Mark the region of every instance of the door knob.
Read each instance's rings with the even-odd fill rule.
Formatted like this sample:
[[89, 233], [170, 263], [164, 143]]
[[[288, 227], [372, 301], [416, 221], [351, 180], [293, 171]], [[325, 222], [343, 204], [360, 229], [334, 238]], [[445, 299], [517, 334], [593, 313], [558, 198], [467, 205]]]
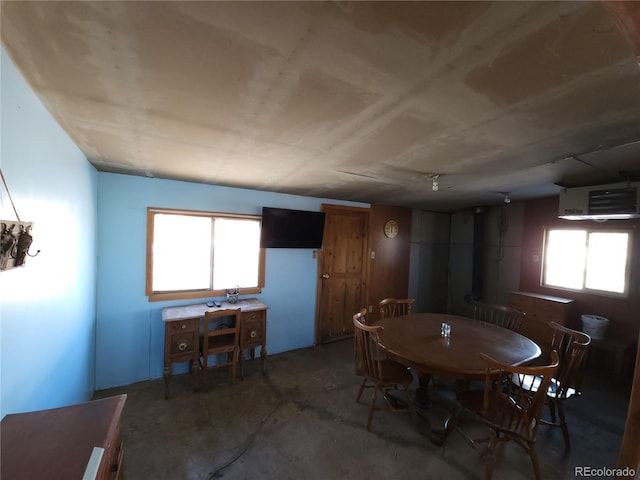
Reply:
[[322, 278], [326, 279], [330, 278], [330, 275], [326, 273], [322, 275]]

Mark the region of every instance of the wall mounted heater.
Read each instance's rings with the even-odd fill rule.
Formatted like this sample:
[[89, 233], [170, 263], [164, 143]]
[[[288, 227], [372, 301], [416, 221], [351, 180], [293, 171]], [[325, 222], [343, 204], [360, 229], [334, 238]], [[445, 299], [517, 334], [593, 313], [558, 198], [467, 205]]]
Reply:
[[626, 182], [622, 183], [586, 187], [568, 188], [560, 192], [559, 203], [559, 218], [571, 220], [598, 220], [621, 219], [640, 218], [640, 182]]

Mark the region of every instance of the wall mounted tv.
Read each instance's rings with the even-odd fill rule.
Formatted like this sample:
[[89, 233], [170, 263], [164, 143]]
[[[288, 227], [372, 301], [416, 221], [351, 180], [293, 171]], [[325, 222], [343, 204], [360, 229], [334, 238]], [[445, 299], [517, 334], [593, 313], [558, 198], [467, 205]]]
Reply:
[[323, 237], [325, 218], [325, 212], [319, 212], [296, 210], [280, 208], [263, 207], [262, 213], [260, 247], [265, 248], [321, 248]]

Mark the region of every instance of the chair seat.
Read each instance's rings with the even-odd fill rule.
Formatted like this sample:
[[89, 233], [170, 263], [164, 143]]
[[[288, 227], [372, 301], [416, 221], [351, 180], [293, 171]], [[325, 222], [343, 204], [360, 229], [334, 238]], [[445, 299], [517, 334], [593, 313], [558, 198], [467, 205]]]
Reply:
[[556, 398], [559, 393], [557, 392], [562, 392], [562, 398], [569, 398], [575, 395], [580, 395], [580, 392], [573, 388], [565, 388], [563, 391], [561, 388], [560, 382], [554, 378], [551, 382], [551, 384], [547, 392], [547, 395], [552, 398]]
[[383, 359], [381, 362], [381, 381], [390, 384], [397, 384], [408, 385], [413, 381], [413, 377], [407, 367], [391, 359]]
[[[563, 399], [565, 398], [569, 398], [575, 395], [580, 395], [580, 392], [573, 388], [567, 388], [562, 391], [560, 382], [555, 378], [553, 378], [547, 392], [547, 396], [551, 398], [560, 398], [557, 396], [561, 393]], [[540, 377], [536, 377], [529, 375], [520, 375], [514, 374], [512, 379], [514, 383], [518, 383], [522, 381], [523, 388], [533, 392], [537, 391], [541, 380]]]

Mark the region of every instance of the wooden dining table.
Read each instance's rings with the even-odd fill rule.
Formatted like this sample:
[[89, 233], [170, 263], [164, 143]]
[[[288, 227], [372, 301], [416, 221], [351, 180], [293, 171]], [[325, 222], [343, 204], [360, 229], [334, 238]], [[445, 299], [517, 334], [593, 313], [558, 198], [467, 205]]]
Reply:
[[[383, 327], [379, 334], [379, 344], [391, 358], [418, 371], [419, 385], [416, 391], [416, 405], [425, 409], [431, 408], [431, 403], [428, 386], [432, 377], [442, 378], [466, 382], [485, 378], [486, 364], [480, 357], [480, 353], [486, 354], [503, 363], [514, 365], [525, 364], [541, 356], [541, 349], [534, 341], [511, 330], [481, 321], [459, 316], [435, 313], [416, 313], [408, 315], [397, 316], [380, 320], [377, 324]], [[444, 421], [441, 429], [430, 428], [431, 440], [438, 445], [443, 444], [449, 432], [452, 413]], [[450, 335], [444, 338], [441, 333], [441, 326], [443, 322], [450, 325]]]
[[[480, 359], [480, 353], [484, 353], [503, 363], [514, 365], [525, 364], [541, 356], [541, 349], [534, 341], [511, 330], [481, 321], [459, 316], [435, 313], [417, 313], [383, 319], [378, 322], [383, 328], [379, 333], [379, 343], [389, 356], [423, 374], [459, 380], [471, 380], [485, 378], [486, 364]], [[447, 323], [451, 326], [450, 337], [442, 337], [441, 326], [443, 322]]]

